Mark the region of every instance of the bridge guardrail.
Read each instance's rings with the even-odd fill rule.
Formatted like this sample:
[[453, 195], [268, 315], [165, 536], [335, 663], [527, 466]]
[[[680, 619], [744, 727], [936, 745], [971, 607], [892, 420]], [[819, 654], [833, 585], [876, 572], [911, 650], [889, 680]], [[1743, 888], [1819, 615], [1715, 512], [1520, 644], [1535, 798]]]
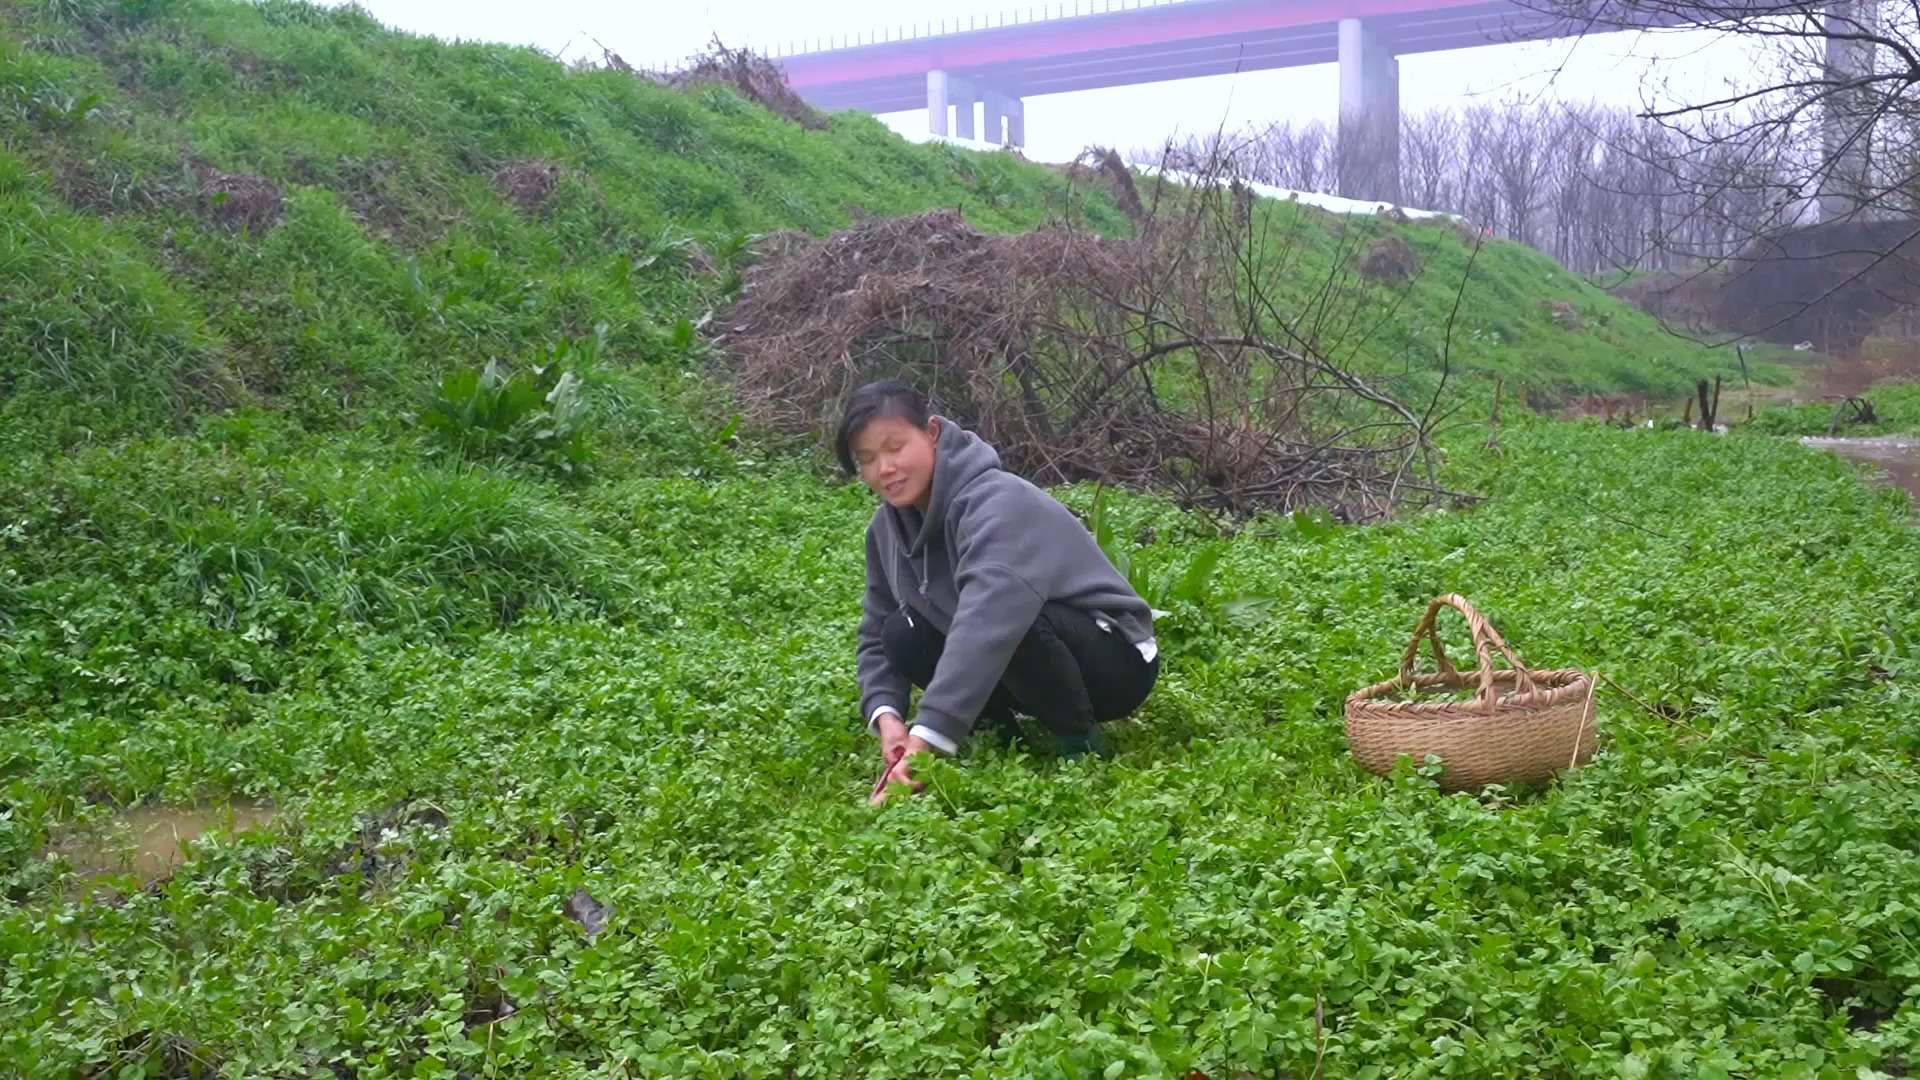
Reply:
[[[869, 45], [936, 37], [979, 30], [1174, 5], [1189, 0], [1055, 0], [1055, 2], [952, 17], [936, 21], [928, 20], [863, 31], [825, 35], [753, 50], [773, 59], [821, 53]], [[697, 60], [697, 53], [663, 65], [659, 69], [668, 70]]]

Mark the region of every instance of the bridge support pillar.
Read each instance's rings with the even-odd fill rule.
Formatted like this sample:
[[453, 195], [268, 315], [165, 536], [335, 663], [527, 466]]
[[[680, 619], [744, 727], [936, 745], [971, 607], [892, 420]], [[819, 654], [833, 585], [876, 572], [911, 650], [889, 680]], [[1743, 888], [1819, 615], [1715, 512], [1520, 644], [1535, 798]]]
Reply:
[[[952, 136], [971, 140], [977, 137], [999, 145], [1024, 146], [1024, 104], [1021, 98], [942, 70], [932, 70], [927, 75], [928, 96], [927, 101], [929, 132], [939, 136]], [[980, 106], [984, 114], [984, 131], [976, 135], [976, 106]]]
[[[1339, 119], [1337, 142], [1337, 194], [1347, 198], [1398, 203], [1401, 195], [1399, 152], [1399, 62], [1389, 46], [1359, 19], [1342, 19], [1338, 25]], [[1846, 0], [1850, 2], [1870, 2], [1874, 0]]]
[[1024, 104], [1021, 98], [992, 91], [984, 93], [985, 113], [985, 129], [983, 137], [987, 141], [1005, 146], [1024, 147]]
[[941, 136], [949, 135], [950, 78], [947, 72], [940, 70], [932, 70], [927, 73], [927, 107], [930, 134]]
[[[1822, 101], [1823, 165], [1818, 201], [1821, 222], [1841, 221], [1867, 210], [1874, 190], [1871, 155], [1871, 137], [1873, 133], [1874, 93], [1866, 90], [1834, 90]], [[1836, 35], [1877, 34], [1881, 25], [1878, 0], [1836, 0], [1828, 5], [1825, 21], [1825, 78], [1836, 84], [1869, 75], [1874, 67], [1874, 43]]]
[[956, 137], [971, 140], [976, 138], [976, 105], [980, 97], [970, 80], [950, 76], [949, 92], [955, 112], [955, 126], [954, 133]]

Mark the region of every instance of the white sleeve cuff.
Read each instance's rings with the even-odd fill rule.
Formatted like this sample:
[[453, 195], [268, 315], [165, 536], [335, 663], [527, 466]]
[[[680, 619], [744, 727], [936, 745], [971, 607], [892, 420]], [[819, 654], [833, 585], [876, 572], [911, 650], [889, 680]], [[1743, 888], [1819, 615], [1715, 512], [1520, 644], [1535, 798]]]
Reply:
[[884, 714], [893, 714], [897, 719], [900, 715], [897, 709], [890, 705], [883, 704], [876, 707], [872, 712], [869, 718], [868, 728], [869, 734], [878, 735], [877, 721]]
[[909, 734], [922, 739], [930, 745], [944, 753], [950, 755], [957, 753], [958, 747], [956, 743], [947, 736], [927, 726], [917, 724], [910, 729]]

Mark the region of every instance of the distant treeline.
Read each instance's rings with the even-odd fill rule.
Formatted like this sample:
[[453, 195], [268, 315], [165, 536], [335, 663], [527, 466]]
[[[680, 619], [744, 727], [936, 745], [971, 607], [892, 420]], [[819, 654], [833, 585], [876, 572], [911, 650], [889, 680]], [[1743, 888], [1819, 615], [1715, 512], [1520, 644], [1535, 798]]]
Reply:
[[[1718, 132], [1643, 119], [1624, 109], [1546, 104], [1485, 105], [1406, 116], [1401, 125], [1401, 204], [1457, 213], [1492, 231], [1547, 252], [1569, 268], [1590, 272], [1627, 267], [1646, 270], [1674, 269], [1733, 254], [1770, 228], [1809, 218], [1803, 198], [1809, 162], [1780, 129], [1745, 126]], [[1336, 139], [1330, 126], [1316, 122], [1303, 125], [1285, 124], [1134, 153], [1135, 161], [1156, 161], [1169, 150], [1177, 155], [1229, 152], [1249, 179], [1296, 190], [1336, 191]]]

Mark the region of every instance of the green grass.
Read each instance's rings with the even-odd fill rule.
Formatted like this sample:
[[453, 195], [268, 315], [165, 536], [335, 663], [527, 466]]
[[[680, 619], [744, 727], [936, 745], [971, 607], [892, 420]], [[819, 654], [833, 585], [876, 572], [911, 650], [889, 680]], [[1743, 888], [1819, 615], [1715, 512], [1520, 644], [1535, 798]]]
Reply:
[[[1421, 401], [1433, 394], [1442, 370], [1471, 387], [1499, 375], [1511, 389], [1524, 385], [1533, 401], [1553, 401], [1579, 393], [1637, 393], [1659, 398], [1690, 394], [1697, 379], [1739, 378], [1739, 360], [1730, 349], [1709, 348], [1670, 334], [1648, 313], [1616, 299], [1535, 249], [1491, 237], [1482, 243], [1440, 220], [1394, 223], [1381, 218], [1335, 215], [1295, 203], [1268, 203], [1254, 230], [1269, 264], [1285, 268], [1281, 308], [1289, 314], [1302, 341], [1318, 352], [1373, 374], [1407, 400]], [[1356, 269], [1377, 242], [1397, 235], [1417, 254], [1421, 270], [1407, 282], [1369, 282]], [[1749, 356], [1751, 378], [1772, 386], [1792, 383], [1788, 368]]]
[[[1833, 433], [1842, 436], [1864, 436], [1920, 433], [1920, 384], [1896, 384], [1872, 388], [1857, 395], [1872, 403], [1876, 420], [1871, 424], [1845, 423]], [[1777, 435], [1826, 436], [1833, 427], [1837, 403], [1819, 402], [1764, 410], [1756, 414], [1752, 425], [1755, 430]], [[1850, 406], [1842, 415], [1850, 417], [1853, 411]]]
[[[1183, 608], [1159, 689], [1109, 761], [988, 750], [932, 767], [926, 796], [868, 809], [874, 747], [855, 718], [851, 646], [869, 495], [742, 438], [691, 326], [731, 289], [747, 235], [956, 204], [982, 228], [1024, 229], [1069, 212], [1115, 235], [1127, 224], [1104, 198], [1011, 157], [906, 145], [868, 117], [803, 132], [720, 90], [681, 95], [611, 72], [573, 74], [527, 50], [432, 43], [286, 0], [0, 0], [0, 801], [0, 1074], [41, 1076], [546, 1077], [1160, 1076], [1833, 1078], [1902, 1074], [1920, 1051], [1915, 608], [1920, 551], [1908, 501], [1835, 458], [1768, 437], [1550, 423], [1511, 409], [1495, 457], [1472, 427], [1449, 436], [1446, 483], [1487, 500], [1367, 530], [1264, 518], [1232, 534], [1147, 496], [1113, 496], [1105, 510], [1148, 581], [1221, 544], [1216, 595], [1265, 597], [1269, 617], [1250, 625]], [[1409, 392], [1432, 388], [1443, 354], [1479, 402], [1491, 373], [1540, 397], [1573, 389], [1670, 391], [1732, 359], [1681, 345], [1533, 252], [1490, 245], [1460, 294], [1469, 249], [1449, 228], [1330, 218], [1271, 206], [1265, 252], [1291, 260], [1301, 325]], [[1465, 592], [1537, 666], [1599, 666], [1655, 711], [1608, 691], [1598, 698], [1605, 752], [1549, 790], [1443, 798], [1417, 769], [1373, 779], [1344, 753], [1341, 697], [1387, 674], [1428, 599]], [[586, 393], [591, 472], [566, 479], [421, 424], [446, 371], [550, 357], [563, 341]], [[268, 799], [279, 814], [264, 833], [210, 841], [165, 880], [82, 879], [55, 845], [129, 807], [220, 802]], [[262, 233], [227, 232], [189, 183], [181, 152], [285, 188], [284, 219]], [[1388, 227], [1428, 263], [1403, 299], [1349, 284], [1313, 299]], [[563, 166], [553, 201], [529, 217], [490, 188], [493, 166], [538, 155]], [[612, 909], [594, 936], [566, 911], [578, 889]], [[1559, 326], [1545, 300], [1572, 303], [1580, 327]]]

